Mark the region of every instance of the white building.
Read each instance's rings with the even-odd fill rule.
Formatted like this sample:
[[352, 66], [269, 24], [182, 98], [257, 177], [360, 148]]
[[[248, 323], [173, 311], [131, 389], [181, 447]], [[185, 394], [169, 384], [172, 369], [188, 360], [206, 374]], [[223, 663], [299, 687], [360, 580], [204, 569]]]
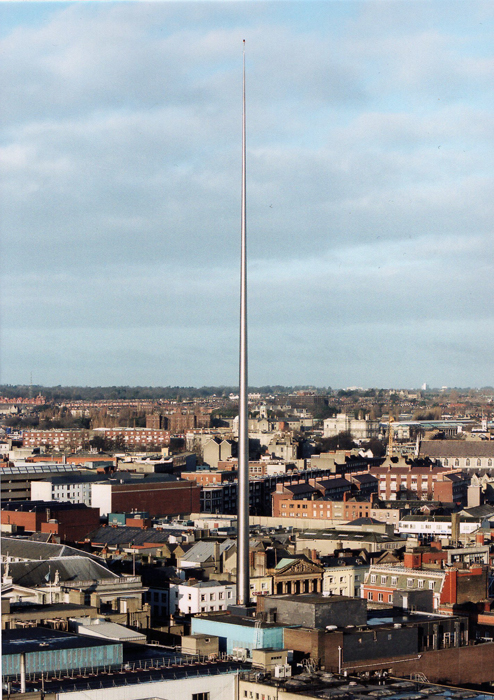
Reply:
[[342, 565], [338, 565], [325, 568], [323, 575], [323, 595], [341, 595], [349, 597], [361, 597], [361, 587], [364, 581], [365, 576], [369, 569], [369, 565], [364, 563], [360, 564], [345, 565], [344, 559]]
[[208, 673], [203, 666], [196, 675], [196, 668], [190, 667], [190, 673], [188, 677], [172, 678], [171, 675], [163, 680], [130, 684], [123, 686], [94, 688], [88, 687], [83, 690], [68, 690], [63, 695], [69, 700], [149, 700], [149, 698], [179, 698], [185, 700], [224, 700], [231, 700], [236, 697], [237, 673]]
[[170, 615], [179, 612], [185, 614], [189, 613], [193, 614], [214, 612], [227, 610], [227, 606], [235, 603], [236, 597], [236, 585], [228, 582], [214, 581], [202, 581], [194, 582], [188, 581], [181, 583], [170, 583], [170, 591], [169, 595], [170, 607]]
[[349, 432], [355, 439], [368, 439], [379, 436], [379, 421], [375, 420], [371, 420], [367, 415], [365, 419], [356, 419], [344, 413], [340, 413], [334, 418], [328, 418], [324, 420], [323, 438], [333, 437], [343, 432]]
[[92, 506], [92, 482], [81, 480], [80, 475], [77, 474], [73, 476], [68, 475], [54, 480], [49, 479], [31, 482], [31, 500], [54, 501], [76, 503], [82, 503], [90, 507]]
[[[422, 535], [438, 537], [451, 537], [452, 533], [452, 521], [451, 516], [406, 515], [402, 518], [398, 525], [398, 533], [401, 535], [415, 536]], [[470, 534], [482, 527], [482, 519], [478, 518], [460, 518], [459, 526], [460, 530], [460, 536]]]

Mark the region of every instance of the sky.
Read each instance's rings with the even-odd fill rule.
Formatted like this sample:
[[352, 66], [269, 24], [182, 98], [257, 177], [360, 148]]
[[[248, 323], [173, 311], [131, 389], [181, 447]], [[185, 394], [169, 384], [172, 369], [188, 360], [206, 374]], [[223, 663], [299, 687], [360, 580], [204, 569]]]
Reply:
[[242, 82], [242, 40], [246, 41], [249, 384], [385, 387], [492, 386], [494, 337], [493, 212], [493, 142], [494, 4], [489, 0], [328, 0], [203, 2], [0, 2], [1, 242], [2, 262], [1, 383], [53, 385], [233, 386], [238, 383]]

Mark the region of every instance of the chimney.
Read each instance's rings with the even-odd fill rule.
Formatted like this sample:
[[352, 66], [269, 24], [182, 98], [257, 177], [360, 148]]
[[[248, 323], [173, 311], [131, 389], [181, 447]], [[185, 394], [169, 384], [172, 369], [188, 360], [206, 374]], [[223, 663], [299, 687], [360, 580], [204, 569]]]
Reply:
[[484, 533], [481, 532], [476, 534], [476, 544], [480, 545], [484, 545], [485, 541], [485, 537]]
[[410, 552], [405, 552], [403, 562], [405, 568], [412, 569], [420, 569], [422, 562], [422, 558], [420, 553]]
[[452, 513], [451, 518], [451, 538], [454, 543], [458, 543], [460, 536], [460, 526], [459, 513]]

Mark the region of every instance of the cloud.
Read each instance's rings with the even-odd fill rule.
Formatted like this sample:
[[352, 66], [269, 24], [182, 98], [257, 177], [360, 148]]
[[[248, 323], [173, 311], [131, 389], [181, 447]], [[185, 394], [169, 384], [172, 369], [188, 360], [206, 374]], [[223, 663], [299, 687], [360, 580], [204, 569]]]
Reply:
[[[142, 3], [64, 4], [36, 22], [20, 21], [2, 40], [3, 132], [0, 149], [6, 294], [4, 302], [4, 381], [12, 381], [37, 360], [48, 378], [59, 372], [68, 378], [50, 382], [161, 383], [160, 352], [174, 384], [233, 382], [236, 372], [240, 178], [241, 40], [248, 40], [248, 215], [252, 376], [262, 383], [378, 384], [425, 381], [420, 358], [436, 373], [448, 365], [468, 377], [462, 363], [472, 349], [466, 339], [461, 352], [462, 330], [479, 334], [491, 318], [492, 274], [491, 234], [492, 206], [490, 72], [493, 58], [488, 32], [480, 22], [491, 10], [479, 1], [455, 19], [445, 4], [372, 2], [332, 3]], [[416, 358], [407, 347], [407, 326], [417, 339]], [[37, 333], [36, 349], [24, 341], [31, 331]], [[479, 371], [487, 366], [479, 350]]]

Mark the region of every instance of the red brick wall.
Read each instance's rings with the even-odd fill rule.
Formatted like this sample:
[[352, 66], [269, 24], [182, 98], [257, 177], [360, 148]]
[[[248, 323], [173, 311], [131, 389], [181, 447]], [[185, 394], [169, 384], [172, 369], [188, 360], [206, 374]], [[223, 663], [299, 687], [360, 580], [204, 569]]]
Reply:
[[33, 512], [11, 511], [1, 511], [1, 524], [14, 524], [19, 527], [23, 527], [26, 531], [35, 531], [39, 530], [40, 525], [43, 520], [46, 520], [46, 513], [39, 512], [37, 513]]
[[27, 531], [38, 532], [52, 532], [60, 536], [62, 542], [75, 542], [83, 540], [89, 532], [98, 528], [100, 524], [100, 516], [99, 509], [93, 508], [86, 509], [50, 510], [50, 517], [58, 522], [54, 523], [47, 522], [47, 511], [41, 511], [37, 512], [1, 511], [1, 523], [12, 523], [22, 527]]
[[192, 512], [200, 512], [200, 493], [201, 487], [192, 482], [187, 483], [181, 482], [172, 482], [168, 483], [116, 484], [112, 486], [112, 512], [124, 512], [132, 508], [148, 512], [150, 516], [186, 514]]
[[[381, 668], [389, 669], [392, 676], [408, 677], [415, 673], [423, 673], [429, 682], [435, 683], [460, 684], [480, 684], [494, 681], [494, 642], [479, 645], [424, 652], [412, 661], [403, 661], [403, 657], [395, 657], [395, 662], [391, 659], [382, 659], [376, 662], [366, 664], [364, 670], [368, 671]], [[343, 663], [343, 668], [352, 669], [352, 665]], [[333, 664], [333, 669], [337, 667]]]
[[[87, 508], [83, 509], [60, 511], [52, 511], [52, 517], [58, 521], [58, 526], [57, 531], [60, 536], [62, 542], [78, 542], [84, 540], [89, 533], [99, 527], [100, 523], [100, 514], [98, 508]], [[47, 532], [52, 531], [50, 528], [51, 523], [42, 523], [41, 532]]]

